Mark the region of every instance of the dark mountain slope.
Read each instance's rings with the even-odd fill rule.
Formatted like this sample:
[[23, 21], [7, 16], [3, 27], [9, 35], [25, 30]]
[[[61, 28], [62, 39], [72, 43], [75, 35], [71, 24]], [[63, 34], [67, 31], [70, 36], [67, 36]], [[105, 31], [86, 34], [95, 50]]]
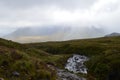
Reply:
[[109, 34], [104, 37], [111, 37], [120, 36], [120, 33], [115, 32], [110, 34]]

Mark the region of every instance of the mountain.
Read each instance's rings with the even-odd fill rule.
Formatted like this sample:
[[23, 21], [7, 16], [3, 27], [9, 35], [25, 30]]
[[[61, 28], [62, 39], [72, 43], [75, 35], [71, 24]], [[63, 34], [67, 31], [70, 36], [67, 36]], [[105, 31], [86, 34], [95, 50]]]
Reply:
[[39, 42], [50, 41], [54, 41], [63, 39], [64, 35], [71, 29], [68, 27], [60, 27], [56, 26], [58, 27], [54, 26], [50, 27], [51, 26], [47, 27], [49, 26], [46, 26], [42, 27], [28, 27], [20, 28], [13, 32], [3, 37], [6, 39], [8, 39], [19, 42], [25, 42], [23, 43], [28, 42]]
[[115, 32], [110, 34], [109, 34], [104, 37], [109, 37], [120, 36], [120, 33]]
[[89, 27], [74, 27], [58, 26], [46, 26], [42, 27], [30, 27], [20, 28], [13, 32], [3, 37], [6, 39], [8, 39], [19, 42], [38, 42], [53, 41], [61, 41], [75, 39], [90, 38], [99, 37], [104, 35], [105, 33], [104, 29], [100, 28], [96, 28], [95, 26]]

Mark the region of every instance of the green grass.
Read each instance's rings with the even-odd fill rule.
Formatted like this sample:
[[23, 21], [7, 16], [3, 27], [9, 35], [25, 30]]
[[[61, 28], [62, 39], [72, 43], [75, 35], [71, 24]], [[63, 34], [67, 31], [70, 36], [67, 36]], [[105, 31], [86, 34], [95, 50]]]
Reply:
[[[0, 77], [5, 79], [6, 80], [40, 80], [38, 79], [45, 80], [55, 80], [56, 78], [56, 71], [53, 70], [49, 68], [45, 62], [39, 58], [37, 57], [41, 56], [45, 56], [47, 55], [48, 57], [48, 53], [45, 52], [41, 50], [32, 49], [28, 47], [25, 45], [17, 43], [11, 41], [3, 40], [5, 39], [0, 39]], [[16, 76], [12, 73], [16, 72], [19, 73], [19, 76]]]
[[[119, 70], [120, 64], [120, 37], [105, 37], [101, 38], [89, 39], [75, 40], [67, 41], [57, 42], [53, 42], [37, 43], [31, 43], [26, 45], [30, 45], [28, 46], [33, 47], [37, 49], [43, 50], [54, 55], [58, 55], [65, 54], [67, 55], [72, 54], [76, 54], [85, 55], [89, 57], [90, 59], [87, 63], [86, 61], [86, 65], [88, 68], [88, 80], [119, 80], [120, 76], [120, 68]], [[65, 62], [65, 60], [62, 61]]]
[[[88, 72], [87, 79], [90, 80], [119, 80], [120, 72], [120, 37], [104, 37], [102, 38], [89, 39], [75, 40], [68, 41], [54, 42], [34, 43], [26, 44], [22, 44], [6, 40], [2, 39], [0, 39], [0, 77], [5, 79], [6, 80], [36, 80], [40, 79], [45, 80], [56, 80], [56, 71], [47, 66], [50, 64], [56, 67], [60, 68], [64, 68], [65, 64], [67, 60], [72, 54], [77, 54], [89, 56], [90, 60], [84, 64], [88, 67]], [[16, 77], [13, 74], [16, 70], [20, 75]]]

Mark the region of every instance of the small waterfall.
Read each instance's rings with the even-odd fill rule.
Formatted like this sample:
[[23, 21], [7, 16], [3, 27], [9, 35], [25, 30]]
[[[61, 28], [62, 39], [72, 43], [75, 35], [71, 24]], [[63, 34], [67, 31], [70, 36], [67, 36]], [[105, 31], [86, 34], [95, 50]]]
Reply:
[[[73, 56], [68, 59], [66, 65], [65, 64], [65, 69], [69, 70], [68, 71], [61, 69], [57, 69], [57, 71], [58, 79], [56, 80], [86, 80], [86, 78], [82, 77], [79, 76], [74, 73], [79, 73], [87, 74], [87, 69], [84, 64], [84, 62], [88, 61], [89, 59], [85, 56], [74, 54]], [[73, 73], [71, 73], [72, 71]]]
[[85, 65], [84, 66], [84, 62], [88, 61], [88, 58], [86, 56], [74, 54], [74, 55], [67, 60], [67, 65], [66, 63], [65, 69], [67, 69], [67, 70], [72, 72], [75, 73], [80, 73], [87, 74], [87, 69]]

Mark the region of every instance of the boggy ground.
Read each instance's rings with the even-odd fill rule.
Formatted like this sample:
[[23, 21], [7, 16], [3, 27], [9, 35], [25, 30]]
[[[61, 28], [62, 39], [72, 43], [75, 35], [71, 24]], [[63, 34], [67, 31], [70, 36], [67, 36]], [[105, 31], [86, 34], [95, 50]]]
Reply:
[[120, 78], [120, 37], [103, 37], [105, 38], [87, 39], [79, 40], [75, 40], [59, 42], [52, 42], [38, 43], [22, 44], [6, 40], [2, 39], [0, 39], [0, 77], [4, 79], [5, 80], [56, 80], [57, 78], [57, 71], [48, 67], [48, 64], [50, 64], [60, 69], [64, 69], [64, 67], [68, 58], [72, 56], [74, 54], [78, 54], [87, 56], [91, 59], [85, 63], [88, 69], [88, 73], [86, 77], [87, 79], [88, 80], [119, 80]]

